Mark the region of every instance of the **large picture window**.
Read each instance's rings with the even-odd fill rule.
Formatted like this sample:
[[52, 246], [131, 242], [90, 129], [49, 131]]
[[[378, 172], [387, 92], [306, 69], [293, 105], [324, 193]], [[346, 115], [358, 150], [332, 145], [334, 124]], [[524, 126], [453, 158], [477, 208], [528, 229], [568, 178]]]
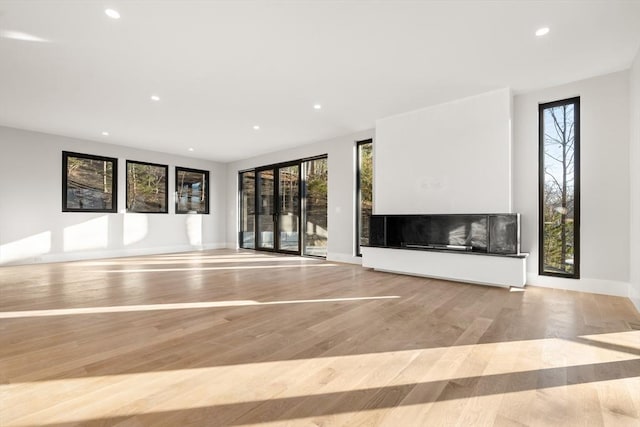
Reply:
[[209, 171], [193, 169], [180, 167], [176, 167], [176, 174], [175, 178], [176, 184], [176, 208], [175, 213], [180, 214], [194, 213], [203, 214], [209, 214]]
[[127, 160], [126, 165], [127, 172], [126, 199], [127, 212], [148, 213], [168, 213], [168, 202], [167, 198], [168, 194], [167, 184], [168, 166], [150, 163], [131, 161]]
[[369, 244], [370, 217], [373, 213], [372, 208], [373, 190], [372, 186], [373, 180], [373, 141], [371, 139], [357, 142], [356, 163], [356, 248], [356, 255], [361, 256], [360, 246]]
[[579, 278], [580, 177], [580, 98], [563, 100], [539, 105], [539, 176], [539, 274], [575, 278]]
[[117, 159], [105, 157], [62, 151], [62, 212], [108, 212], [113, 213], [117, 212]]

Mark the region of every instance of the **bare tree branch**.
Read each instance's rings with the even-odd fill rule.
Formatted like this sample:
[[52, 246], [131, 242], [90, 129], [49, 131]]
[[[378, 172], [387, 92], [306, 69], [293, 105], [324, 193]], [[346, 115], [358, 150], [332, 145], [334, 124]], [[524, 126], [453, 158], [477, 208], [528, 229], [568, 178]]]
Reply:
[[558, 187], [558, 191], [562, 191], [562, 186], [557, 180], [554, 175], [549, 172], [545, 169], [545, 171], [544, 171], [546, 175], [550, 176], [555, 183]]

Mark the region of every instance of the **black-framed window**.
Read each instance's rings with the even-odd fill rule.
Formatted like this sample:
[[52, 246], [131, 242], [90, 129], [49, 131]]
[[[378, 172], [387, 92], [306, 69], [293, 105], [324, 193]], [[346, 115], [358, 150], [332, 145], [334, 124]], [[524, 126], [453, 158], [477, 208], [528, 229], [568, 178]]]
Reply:
[[356, 142], [356, 255], [361, 256], [360, 246], [369, 244], [369, 226], [370, 216], [372, 215], [373, 201], [373, 140], [370, 139]]
[[302, 217], [303, 233], [303, 239], [302, 254], [306, 256], [313, 256], [326, 258], [328, 249], [328, 156], [324, 156], [302, 161], [302, 184], [303, 194], [302, 201], [303, 213]]
[[256, 205], [256, 188], [255, 184], [256, 176], [255, 170], [243, 171], [239, 173], [239, 198], [240, 204], [239, 244], [240, 248], [255, 249]]
[[62, 212], [104, 212], [113, 213], [117, 212], [117, 159], [87, 154], [63, 151], [62, 156]]
[[323, 155], [263, 166], [238, 172], [239, 227], [238, 240], [240, 248], [270, 251], [326, 258], [328, 238], [328, 223], [327, 219], [328, 199], [328, 155]]
[[580, 144], [580, 97], [539, 104], [539, 274], [579, 279], [580, 261]]
[[126, 206], [127, 212], [146, 213], [168, 213], [168, 166], [159, 164], [127, 160], [126, 163]]
[[175, 167], [175, 185], [176, 193], [175, 214], [182, 214], [193, 213], [202, 214], [209, 214], [209, 172], [205, 170], [201, 170], [181, 167]]

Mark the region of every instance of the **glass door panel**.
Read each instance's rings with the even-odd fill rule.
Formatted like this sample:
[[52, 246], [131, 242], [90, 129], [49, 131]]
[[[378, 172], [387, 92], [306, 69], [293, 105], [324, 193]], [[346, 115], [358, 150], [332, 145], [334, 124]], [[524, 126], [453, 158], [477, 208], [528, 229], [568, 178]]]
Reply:
[[254, 249], [255, 245], [255, 171], [248, 171], [240, 174], [240, 183], [241, 187], [240, 196], [241, 209], [240, 220], [240, 247]]
[[313, 256], [326, 257], [327, 251], [327, 158], [316, 158], [308, 160], [301, 160], [271, 165], [245, 171], [239, 173], [239, 246], [244, 248]]
[[327, 158], [321, 158], [304, 162], [305, 203], [304, 228], [304, 232], [303, 255], [326, 257], [327, 253], [327, 241], [328, 237], [327, 216], [327, 199], [328, 177]]
[[299, 223], [300, 201], [300, 166], [297, 164], [278, 168], [278, 230], [279, 234], [278, 243], [278, 250], [290, 252], [299, 252]]
[[257, 238], [258, 248], [269, 249], [275, 248], [274, 239], [276, 216], [274, 201], [275, 196], [274, 169], [259, 170], [257, 184], [258, 195], [257, 199], [258, 203], [258, 219]]

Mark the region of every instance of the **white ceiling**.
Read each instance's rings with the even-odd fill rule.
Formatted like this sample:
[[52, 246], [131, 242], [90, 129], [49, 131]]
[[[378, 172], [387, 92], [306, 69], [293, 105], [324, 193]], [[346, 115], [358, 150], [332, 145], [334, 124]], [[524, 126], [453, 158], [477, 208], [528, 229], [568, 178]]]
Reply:
[[[640, 1], [241, 1], [62, 1], [0, 1], [0, 121], [3, 125], [221, 161], [231, 161], [372, 128], [375, 119], [503, 87], [522, 92], [628, 68], [640, 45]], [[47, 41], [15, 40], [13, 32], [22, 32]], [[110, 6], [121, 13], [119, 21], [108, 18], [103, 11]], [[550, 26], [551, 32], [541, 39], [533, 35], [540, 26]], [[153, 93], [162, 98], [158, 103], [148, 99]], [[313, 110], [314, 103], [322, 104], [322, 110]]]

